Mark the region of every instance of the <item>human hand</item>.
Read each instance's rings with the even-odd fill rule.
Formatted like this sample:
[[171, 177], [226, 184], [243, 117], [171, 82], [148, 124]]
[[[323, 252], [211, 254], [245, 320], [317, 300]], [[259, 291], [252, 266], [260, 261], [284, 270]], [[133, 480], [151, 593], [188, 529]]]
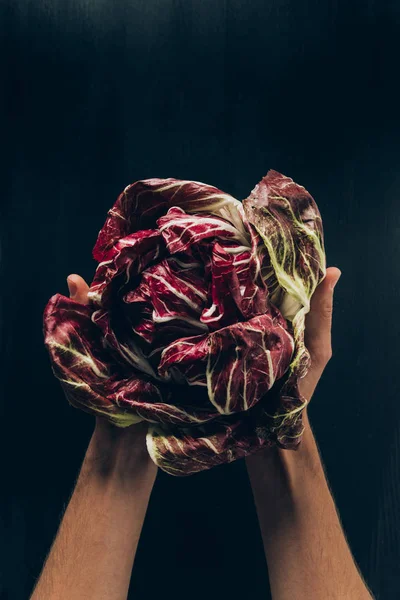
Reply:
[[341, 275], [341, 271], [335, 267], [329, 267], [326, 271], [326, 276], [322, 282], [318, 285], [311, 299], [310, 312], [306, 315], [305, 324], [305, 332], [304, 337], [305, 345], [311, 356], [311, 365], [306, 376], [299, 381], [299, 389], [301, 394], [309, 401], [313, 394], [320, 378], [325, 368], [332, 356], [331, 334], [333, 307], [333, 287], [337, 282]]
[[[118, 452], [121, 457], [121, 461], [128, 459], [134, 461], [134, 465], [140, 464], [144, 464], [156, 472], [158, 468], [149, 456], [146, 445], [146, 437], [148, 426], [147, 421], [143, 421], [129, 427], [123, 428], [118, 427], [112, 424], [103, 417], [95, 416], [95, 427], [90, 446], [91, 454], [96, 461], [102, 461], [103, 464], [115, 460], [115, 450], [118, 446]], [[67, 282], [71, 299], [85, 305], [89, 304], [88, 297], [89, 286], [83, 278], [76, 274], [72, 274], [67, 278]]]
[[[311, 298], [310, 310], [305, 319], [304, 343], [311, 356], [311, 365], [305, 377], [299, 380], [298, 387], [302, 396], [309, 402], [313, 394], [325, 368], [332, 356], [331, 333], [333, 306], [333, 290], [332, 285], [337, 283], [342, 271], [335, 267], [331, 267], [326, 270], [326, 275], [324, 279], [317, 287]], [[255, 470], [256, 479], [259, 474], [258, 468], [261, 460], [264, 466], [264, 458], [271, 458], [275, 456], [269, 446], [258, 452], [245, 457], [247, 466]], [[308, 427], [309, 423], [307, 409], [308, 403], [302, 410], [302, 423]]]

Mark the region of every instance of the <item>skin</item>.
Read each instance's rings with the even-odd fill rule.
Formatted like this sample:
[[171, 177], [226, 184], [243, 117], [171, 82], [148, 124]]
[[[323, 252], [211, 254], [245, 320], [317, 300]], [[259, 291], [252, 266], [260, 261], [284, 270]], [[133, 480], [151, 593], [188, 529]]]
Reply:
[[[127, 600], [132, 569], [146, 512], [158, 469], [148, 455], [145, 442], [147, 423], [141, 423], [125, 429], [117, 428], [101, 418], [96, 417], [95, 427], [72, 495], [60, 525], [58, 532], [30, 600]], [[83, 304], [88, 303], [87, 294], [89, 287], [79, 275], [73, 275], [71, 281], [77, 285], [75, 290], [71, 284], [70, 296]]]
[[[268, 568], [272, 600], [369, 600], [373, 597], [362, 577], [352, 555], [344, 534], [309, 421], [307, 407], [303, 413], [303, 422], [305, 429], [299, 450], [293, 452], [275, 447], [266, 449], [245, 458], [256, 507]], [[311, 356], [311, 367], [299, 385], [301, 394], [310, 401], [324, 370], [332, 356], [331, 333], [333, 306], [333, 285], [341, 274], [339, 269], [330, 267], [312, 297], [310, 311], [306, 316], [305, 333], [305, 344]]]
[[[75, 489], [31, 600], [122, 600], [127, 598], [132, 567], [150, 495], [156, 476], [157, 468], [149, 457], [145, 445], [146, 423], [125, 429], [117, 428], [96, 417], [96, 424]], [[275, 448], [266, 449], [245, 459], [257, 510], [267, 563], [273, 600], [369, 600], [373, 598], [362, 578], [351, 554], [330, 492], [305, 408], [303, 415], [305, 430], [300, 448], [296, 453]], [[332, 356], [331, 335], [333, 296], [331, 286], [341, 274], [339, 269], [331, 267], [311, 298], [311, 309], [306, 318], [305, 343], [311, 355], [312, 367], [300, 383], [301, 394], [310, 400], [325, 368]], [[74, 274], [69, 279], [71, 297], [85, 305], [89, 287], [81, 276]]]
[[[143, 450], [143, 454], [142, 458], [151, 465], [154, 465], [155, 472], [157, 468], [148, 456], [147, 450], [145, 450], [145, 440], [147, 429], [147, 422], [143, 422], [138, 424], [133, 427], [123, 428], [118, 428], [112, 425], [105, 419], [96, 416], [95, 429], [96, 438], [98, 437], [103, 445], [103, 438], [107, 440], [107, 444], [111, 444], [118, 441], [120, 444], [124, 439], [124, 444], [132, 448], [136, 451]], [[83, 278], [76, 274], [72, 274], [67, 279], [70, 295], [74, 300], [85, 305], [89, 303], [87, 295], [89, 290], [89, 286]]]

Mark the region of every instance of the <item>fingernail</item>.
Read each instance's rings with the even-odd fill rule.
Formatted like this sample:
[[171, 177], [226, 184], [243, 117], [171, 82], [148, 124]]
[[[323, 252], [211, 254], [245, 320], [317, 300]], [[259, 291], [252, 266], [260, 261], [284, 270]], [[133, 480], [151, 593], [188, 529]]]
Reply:
[[75, 282], [71, 279], [68, 276], [67, 280], [68, 288], [69, 288], [70, 296], [72, 297], [76, 294], [77, 290], [77, 286]]

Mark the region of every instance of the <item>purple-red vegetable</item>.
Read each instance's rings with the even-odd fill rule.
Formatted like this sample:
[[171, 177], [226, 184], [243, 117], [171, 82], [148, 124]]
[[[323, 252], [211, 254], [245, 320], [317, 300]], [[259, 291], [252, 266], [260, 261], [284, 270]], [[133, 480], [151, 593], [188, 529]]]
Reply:
[[291, 179], [271, 169], [242, 203], [213, 186], [170, 178], [140, 180], [125, 188], [111, 208], [92, 252], [98, 264], [89, 292], [87, 306], [57, 293], [48, 301], [43, 318], [45, 343], [50, 355], [53, 373], [60, 381], [70, 405], [103, 417], [119, 427], [127, 427], [144, 420], [148, 421], [147, 447], [152, 460], [164, 471], [181, 477], [244, 457], [274, 443], [284, 449], [297, 449], [303, 432], [302, 411], [307, 401], [299, 392], [298, 383], [310, 367], [310, 356], [304, 344], [304, 325], [312, 294], [327, 272], [321, 215], [311, 194]]

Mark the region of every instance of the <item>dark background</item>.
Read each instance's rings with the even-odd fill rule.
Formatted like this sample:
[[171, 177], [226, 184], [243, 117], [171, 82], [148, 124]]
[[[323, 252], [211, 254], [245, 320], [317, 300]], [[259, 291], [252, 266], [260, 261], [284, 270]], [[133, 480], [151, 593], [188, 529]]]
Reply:
[[[1, 0], [0, 7], [2, 86], [3, 157], [1, 163], [1, 429], [2, 463], [1, 600], [26, 600], [39, 574], [80, 467], [94, 424], [94, 418], [69, 406], [52, 372], [42, 336], [42, 313], [49, 298], [57, 292], [67, 295], [66, 276], [79, 272], [90, 284], [96, 265], [90, 254], [108, 210], [127, 184], [150, 177], [189, 179], [209, 183], [243, 200], [271, 167], [309, 189], [323, 217], [328, 266], [338, 266], [343, 274], [336, 289], [332, 339], [334, 354], [311, 402], [310, 417], [350, 546], [365, 578], [378, 600], [391, 600], [400, 597], [400, 486], [399, 321], [400, 253], [398, 73], [400, 1], [240, 0], [97, 0]], [[173, 598], [269, 598], [268, 571], [244, 460], [186, 478], [175, 478], [160, 471], [153, 491], [132, 575], [130, 597], [138, 600], [173, 594]]]

